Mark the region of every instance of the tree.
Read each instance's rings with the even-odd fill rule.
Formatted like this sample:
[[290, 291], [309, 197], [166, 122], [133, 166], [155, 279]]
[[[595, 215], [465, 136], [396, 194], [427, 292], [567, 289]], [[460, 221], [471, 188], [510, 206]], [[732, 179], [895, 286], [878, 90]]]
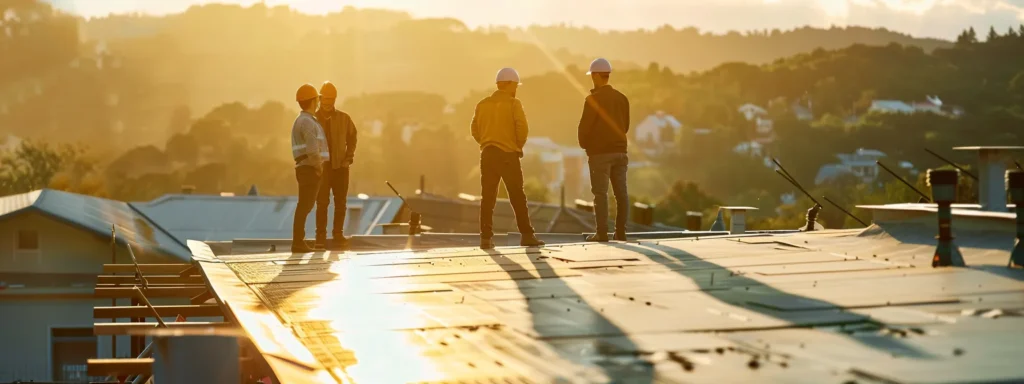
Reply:
[[69, 145], [61, 145], [55, 146], [42, 142], [28, 140], [21, 143], [19, 147], [12, 152], [6, 152], [0, 153], [0, 195], [5, 195], [23, 193], [44, 188], [49, 185], [54, 176], [79, 160], [85, 150], [81, 147]]
[[996, 31], [995, 32], [994, 26], [991, 26], [987, 38], [986, 42], [993, 42], [999, 39], [1000, 37]]
[[679, 227], [686, 227], [687, 211], [705, 212], [716, 206], [722, 205], [720, 201], [704, 193], [696, 183], [688, 181], [684, 182], [677, 182], [673, 184], [668, 194], [664, 197], [656, 204], [657, 208], [654, 213], [655, 217], [655, 221]]
[[198, 162], [199, 158], [199, 142], [190, 134], [181, 134], [179, 133], [172, 136], [167, 142], [165, 151], [167, 155], [172, 161], [181, 162], [187, 165], [192, 166]]

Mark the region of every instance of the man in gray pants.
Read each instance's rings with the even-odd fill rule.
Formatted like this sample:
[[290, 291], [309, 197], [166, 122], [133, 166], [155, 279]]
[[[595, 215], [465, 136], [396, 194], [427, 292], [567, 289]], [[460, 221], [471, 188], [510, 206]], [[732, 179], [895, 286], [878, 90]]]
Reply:
[[608, 84], [612, 69], [610, 63], [601, 57], [592, 62], [588, 74], [593, 80], [594, 88], [586, 99], [578, 130], [579, 145], [587, 152], [595, 208], [596, 224], [595, 234], [588, 237], [586, 241], [608, 242], [608, 185], [610, 179], [617, 205], [614, 240], [626, 241], [626, 224], [629, 212], [629, 202], [627, 190], [627, 173], [628, 163], [626, 135], [630, 125], [629, 102], [624, 95]]

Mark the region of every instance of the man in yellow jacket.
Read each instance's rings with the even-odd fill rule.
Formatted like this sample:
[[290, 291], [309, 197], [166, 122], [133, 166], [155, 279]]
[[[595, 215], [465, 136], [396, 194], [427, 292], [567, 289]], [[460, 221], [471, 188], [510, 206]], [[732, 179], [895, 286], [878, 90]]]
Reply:
[[528, 124], [522, 103], [515, 96], [520, 80], [518, 73], [513, 68], [502, 68], [496, 76], [497, 90], [490, 96], [482, 100], [477, 104], [471, 124], [472, 135], [480, 146], [481, 152], [480, 163], [482, 194], [480, 214], [481, 249], [494, 249], [493, 236], [493, 212], [496, 202], [499, 183], [503, 180], [515, 215], [522, 246], [541, 246], [545, 243], [536, 238], [529, 215], [520, 160], [528, 135]]
[[323, 127], [330, 156], [329, 160], [323, 163], [323, 174], [317, 199], [316, 210], [316, 244], [318, 249], [326, 245], [326, 238], [328, 215], [328, 208], [333, 190], [334, 204], [331, 249], [338, 250], [346, 248], [349, 242], [344, 236], [344, 226], [347, 208], [347, 197], [350, 175], [350, 167], [353, 162], [357, 141], [357, 129], [350, 116], [346, 113], [336, 109], [334, 105], [337, 97], [337, 88], [329, 81], [323, 84], [320, 90], [320, 108], [316, 113], [317, 122]]

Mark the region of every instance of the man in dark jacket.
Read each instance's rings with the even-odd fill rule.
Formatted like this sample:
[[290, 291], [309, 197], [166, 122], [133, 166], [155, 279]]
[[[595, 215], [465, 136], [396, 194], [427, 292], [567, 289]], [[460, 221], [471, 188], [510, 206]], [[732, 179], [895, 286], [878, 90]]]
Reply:
[[323, 128], [331, 158], [323, 164], [323, 177], [317, 198], [316, 221], [316, 245], [320, 248], [326, 245], [326, 237], [329, 205], [333, 190], [334, 204], [334, 215], [332, 229], [331, 249], [338, 250], [346, 248], [349, 242], [344, 236], [344, 226], [347, 208], [347, 197], [351, 166], [354, 160], [357, 141], [357, 129], [350, 116], [346, 113], [336, 109], [334, 105], [337, 97], [337, 88], [329, 81], [323, 84], [320, 90], [320, 108], [316, 113], [316, 119]]
[[627, 172], [628, 164], [626, 135], [630, 125], [629, 102], [624, 95], [608, 84], [612, 68], [609, 62], [601, 57], [592, 62], [589, 73], [594, 83], [594, 88], [586, 99], [578, 130], [579, 145], [587, 152], [595, 208], [596, 224], [595, 234], [587, 238], [588, 241], [608, 242], [608, 187], [610, 179], [617, 205], [614, 240], [626, 241], [626, 224], [629, 212], [627, 185]]

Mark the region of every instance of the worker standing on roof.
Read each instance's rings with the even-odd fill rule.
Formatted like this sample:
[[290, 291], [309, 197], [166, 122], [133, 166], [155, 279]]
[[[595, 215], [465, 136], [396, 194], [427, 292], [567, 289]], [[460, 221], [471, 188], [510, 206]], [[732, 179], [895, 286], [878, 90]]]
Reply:
[[330, 161], [330, 155], [324, 132], [314, 114], [317, 109], [318, 94], [316, 88], [309, 84], [304, 84], [297, 91], [296, 98], [301, 110], [293, 124], [292, 131], [292, 154], [295, 161], [295, 169], [298, 186], [298, 200], [295, 210], [293, 222], [293, 231], [292, 252], [302, 253], [315, 251], [305, 241], [305, 228], [306, 218], [316, 202], [322, 176], [324, 163]]
[[536, 238], [529, 216], [520, 159], [528, 136], [528, 123], [522, 103], [515, 96], [520, 80], [518, 73], [513, 68], [503, 68], [497, 73], [496, 80], [497, 90], [477, 104], [471, 123], [472, 135], [481, 148], [480, 163], [482, 194], [480, 214], [481, 249], [494, 249], [493, 236], [493, 212], [496, 202], [499, 183], [503, 180], [514, 212], [521, 239], [521, 246], [541, 246], [545, 243]]
[[578, 130], [578, 143], [587, 153], [594, 201], [596, 226], [594, 235], [588, 237], [587, 241], [608, 242], [608, 185], [610, 180], [616, 200], [615, 240], [626, 241], [626, 224], [629, 212], [629, 203], [627, 189], [627, 170], [628, 166], [627, 145], [627, 134], [630, 122], [629, 103], [628, 98], [608, 84], [612, 69], [611, 65], [606, 59], [598, 58], [591, 63], [589, 71], [594, 87], [586, 98]]
[[332, 191], [334, 199], [334, 216], [332, 226], [332, 236], [331, 249], [343, 249], [348, 246], [348, 241], [344, 236], [344, 228], [347, 206], [347, 197], [350, 174], [350, 167], [353, 162], [357, 141], [356, 125], [348, 114], [336, 109], [334, 105], [337, 97], [337, 88], [327, 80], [320, 89], [320, 107], [316, 114], [316, 118], [324, 131], [331, 159], [323, 163], [323, 176], [317, 200], [316, 217], [316, 247], [326, 246], [326, 239], [328, 212]]

